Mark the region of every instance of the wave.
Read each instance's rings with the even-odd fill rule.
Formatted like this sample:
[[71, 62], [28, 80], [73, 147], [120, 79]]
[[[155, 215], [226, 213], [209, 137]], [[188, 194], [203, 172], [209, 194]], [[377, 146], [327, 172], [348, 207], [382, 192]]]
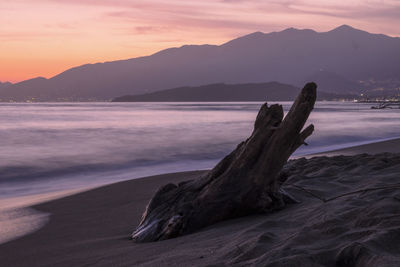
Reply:
[[[250, 134], [260, 103], [148, 103], [144, 104], [120, 103], [71, 103], [67, 104], [8, 104], [2, 107], [5, 115], [0, 118], [0, 138], [2, 142], [2, 152], [0, 156], [0, 198], [6, 195], [34, 193], [104, 183], [161, 173], [211, 168], [217, 162], [235, 148], [237, 144], [246, 139]], [[400, 114], [393, 110], [376, 111], [353, 103], [329, 103], [318, 103], [308, 122], [315, 124], [315, 131], [307, 141], [310, 146], [300, 148], [294, 155], [299, 156], [384, 140], [397, 136], [400, 131]], [[282, 103], [286, 111], [290, 106], [290, 102]]]

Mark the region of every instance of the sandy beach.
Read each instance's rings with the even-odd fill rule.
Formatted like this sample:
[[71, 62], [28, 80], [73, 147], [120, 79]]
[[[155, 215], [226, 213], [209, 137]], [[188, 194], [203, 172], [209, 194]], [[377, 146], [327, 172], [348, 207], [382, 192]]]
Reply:
[[332, 156], [343, 155], [348, 156], [366, 153], [368, 154], [391, 153], [400, 153], [400, 137], [399, 139], [395, 139], [384, 141], [372, 143], [364, 145], [355, 146], [336, 150], [331, 151], [322, 153], [314, 154], [306, 156], [308, 158], [318, 156]]
[[29, 208], [44, 214], [49, 214], [47, 222], [38, 230], [15, 240], [0, 245], [0, 266], [229, 266], [400, 266], [400, 153], [400, 143], [399, 139], [338, 150], [289, 161], [285, 169], [289, 177], [283, 189], [300, 202], [270, 214], [245, 217], [219, 223], [190, 235], [159, 242], [137, 244], [129, 240], [129, 236], [138, 224], [147, 203], [156, 190], [162, 185], [196, 178], [206, 171], [197, 171], [159, 175], [121, 182], [35, 205]]

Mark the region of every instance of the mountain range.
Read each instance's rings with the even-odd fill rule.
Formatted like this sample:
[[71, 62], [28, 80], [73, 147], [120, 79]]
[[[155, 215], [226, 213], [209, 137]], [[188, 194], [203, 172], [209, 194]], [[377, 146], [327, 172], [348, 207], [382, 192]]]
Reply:
[[7, 86], [0, 85], [0, 99], [22, 101], [32, 99], [45, 101], [52, 100], [107, 100], [118, 96], [150, 93], [168, 88], [172, 88], [220, 83], [236, 84], [241, 83], [262, 83], [275, 81], [301, 87], [305, 82], [314, 81], [318, 84], [320, 90], [340, 94], [358, 94], [368, 92], [381, 92], [385, 90], [393, 90], [400, 87], [400, 38], [370, 33], [344, 25], [327, 32], [318, 32], [308, 29], [302, 30], [291, 28], [278, 32], [265, 33], [257, 32], [235, 39], [221, 45], [187, 45], [177, 48], [169, 48], [148, 56], [109, 62], [84, 65], [69, 69], [49, 79], [39, 77]]

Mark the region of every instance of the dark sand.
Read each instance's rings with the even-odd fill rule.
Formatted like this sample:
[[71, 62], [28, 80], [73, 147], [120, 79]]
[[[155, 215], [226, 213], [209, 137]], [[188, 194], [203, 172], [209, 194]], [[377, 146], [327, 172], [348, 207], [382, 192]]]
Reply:
[[[176, 183], [180, 181], [195, 178], [203, 171], [168, 174], [121, 182], [34, 206], [36, 210], [51, 214], [49, 222], [40, 230], [13, 241], [0, 245], [0, 266], [131, 266], [135, 265], [154, 266], [249, 266], [400, 266], [400, 154], [387, 154], [322, 157], [290, 161], [286, 167], [289, 177], [285, 190], [300, 201], [272, 214], [251, 216], [220, 223], [196, 233], [178, 238], [154, 243], [136, 244], [128, 239], [137, 224], [148, 201], [158, 187], [169, 182]], [[389, 152], [400, 152], [400, 140], [382, 142]], [[379, 143], [356, 148], [356, 154], [360, 151], [372, 153], [383, 145]], [[344, 193], [373, 188], [385, 188], [378, 190], [369, 190], [343, 196], [324, 203], [320, 198], [331, 199]]]
[[335, 150], [327, 152], [315, 154], [306, 157], [321, 156], [325, 156], [348, 155], [355, 155], [364, 153], [373, 154], [383, 153], [387, 152], [394, 153], [400, 153], [400, 137], [399, 139], [395, 139], [386, 141], [379, 142], [363, 145], [355, 146], [347, 148]]

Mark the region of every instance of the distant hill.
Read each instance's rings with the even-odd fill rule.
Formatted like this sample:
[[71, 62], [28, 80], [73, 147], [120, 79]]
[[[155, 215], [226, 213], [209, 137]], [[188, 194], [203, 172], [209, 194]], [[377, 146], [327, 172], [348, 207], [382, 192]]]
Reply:
[[154, 92], [167, 88], [173, 88], [185, 86], [198, 86], [206, 84], [222, 83], [237, 84], [276, 81], [301, 87], [307, 79], [317, 80], [320, 90], [333, 93], [353, 93], [357, 94], [378, 88], [391, 89], [400, 87], [400, 69], [397, 64], [400, 60], [400, 38], [386, 36], [381, 34], [373, 34], [344, 25], [327, 32], [316, 32], [312, 30], [301, 30], [292, 28], [277, 32], [268, 33], [256, 32], [230, 41], [221, 45], [187, 45], [177, 48], [169, 48], [149, 56], [109, 62], [84, 65], [70, 69], [49, 79], [40, 78], [28, 80], [8, 87], [0, 93], [0, 99], [11, 98], [22, 100], [29, 98], [37, 98], [41, 100], [68, 99], [110, 99], [119, 95], [134, 95]]
[[12, 83], [8, 82], [1, 82], [0, 80], [0, 91], [2, 89], [6, 89], [8, 87], [12, 85]]
[[[138, 95], [128, 95], [116, 98], [111, 101], [116, 102], [224, 102], [247, 101], [290, 101], [295, 99], [299, 92], [300, 88], [285, 84], [274, 82], [267, 83], [231, 84], [213, 84], [196, 87], [182, 87], [164, 90], [146, 94]], [[318, 100], [349, 99], [353, 99], [357, 96], [351, 95], [339, 95], [318, 91]]]

